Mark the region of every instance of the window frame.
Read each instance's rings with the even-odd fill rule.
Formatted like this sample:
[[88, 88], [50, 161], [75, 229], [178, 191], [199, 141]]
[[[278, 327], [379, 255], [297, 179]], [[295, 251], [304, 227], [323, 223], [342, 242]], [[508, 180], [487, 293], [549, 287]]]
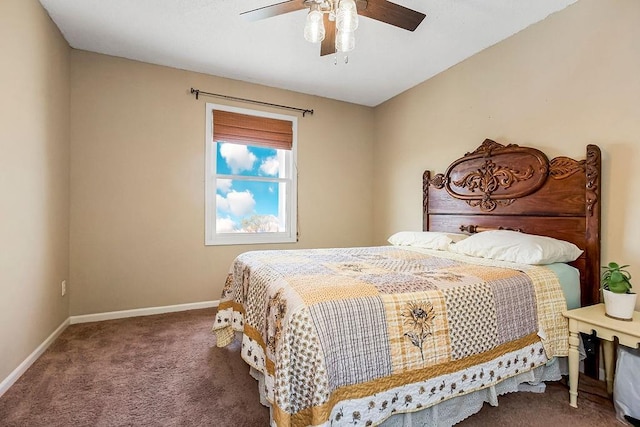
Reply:
[[[229, 245], [290, 243], [297, 242], [297, 117], [293, 116], [210, 103], [206, 103], [205, 167], [205, 245]], [[216, 195], [217, 191], [217, 142], [213, 140], [213, 114], [215, 110], [222, 110], [234, 113], [291, 121], [292, 127], [292, 147], [286, 156], [285, 170], [291, 175], [277, 180], [287, 182], [284, 202], [285, 232], [243, 233], [218, 233], [216, 229], [217, 209]], [[245, 176], [240, 179], [253, 180], [254, 177]], [[256, 177], [255, 181], [260, 181], [260, 177]], [[257, 142], [254, 146], [261, 146]], [[226, 174], [224, 179], [229, 179]]]

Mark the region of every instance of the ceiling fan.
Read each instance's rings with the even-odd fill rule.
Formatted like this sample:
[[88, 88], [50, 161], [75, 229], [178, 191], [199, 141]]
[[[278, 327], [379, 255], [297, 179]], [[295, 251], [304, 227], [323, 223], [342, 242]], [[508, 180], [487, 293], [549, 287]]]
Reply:
[[385, 0], [290, 0], [241, 13], [241, 16], [253, 21], [272, 17], [308, 8], [309, 12], [305, 29], [305, 38], [312, 42], [321, 42], [320, 56], [325, 56], [339, 51], [346, 52], [352, 50], [355, 42], [353, 33], [357, 27], [357, 15], [363, 16], [373, 19], [413, 32], [425, 18], [425, 14]]

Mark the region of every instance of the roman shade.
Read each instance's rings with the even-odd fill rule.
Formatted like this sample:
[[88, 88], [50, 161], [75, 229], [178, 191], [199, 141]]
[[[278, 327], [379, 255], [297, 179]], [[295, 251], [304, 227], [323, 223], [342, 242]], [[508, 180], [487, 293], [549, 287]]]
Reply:
[[248, 145], [258, 145], [277, 149], [292, 150], [293, 135], [292, 122], [287, 120], [283, 120], [265, 117], [242, 114], [220, 110], [213, 110], [213, 140], [217, 141]]

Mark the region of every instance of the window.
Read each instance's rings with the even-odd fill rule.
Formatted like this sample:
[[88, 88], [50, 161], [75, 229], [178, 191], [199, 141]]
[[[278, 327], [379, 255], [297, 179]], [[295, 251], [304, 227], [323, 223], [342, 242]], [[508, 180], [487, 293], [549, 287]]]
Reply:
[[297, 117], [276, 114], [207, 103], [206, 108], [207, 125], [206, 134], [206, 203], [205, 244], [213, 245], [296, 242], [296, 194], [297, 190], [295, 166], [296, 160]]

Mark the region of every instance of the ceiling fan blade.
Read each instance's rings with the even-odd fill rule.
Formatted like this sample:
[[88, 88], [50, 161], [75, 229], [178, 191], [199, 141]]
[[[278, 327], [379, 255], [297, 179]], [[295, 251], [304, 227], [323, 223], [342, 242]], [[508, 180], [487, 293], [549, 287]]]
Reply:
[[255, 21], [299, 10], [307, 8], [302, 0], [291, 0], [244, 12], [239, 15], [251, 21]]
[[359, 15], [368, 17], [410, 31], [414, 31], [420, 24], [426, 15], [422, 13], [391, 2], [387, 0], [369, 0], [366, 8], [357, 11]]
[[321, 51], [320, 55], [323, 56], [327, 55], [334, 54], [336, 50], [335, 45], [336, 31], [336, 27], [335, 20], [333, 21], [329, 20], [329, 14], [325, 13], [323, 18], [324, 20], [325, 33], [325, 37], [321, 44]]

